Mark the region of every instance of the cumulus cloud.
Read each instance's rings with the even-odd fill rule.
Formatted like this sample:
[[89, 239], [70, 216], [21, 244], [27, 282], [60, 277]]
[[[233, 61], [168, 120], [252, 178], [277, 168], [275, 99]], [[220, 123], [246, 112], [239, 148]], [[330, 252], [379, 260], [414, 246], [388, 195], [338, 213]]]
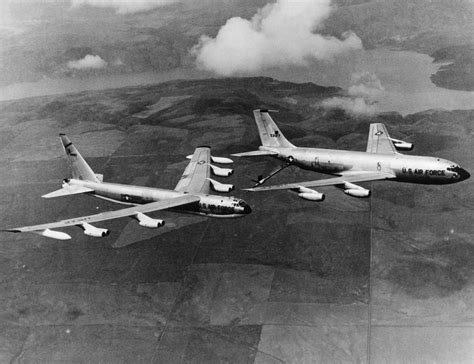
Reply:
[[99, 69], [104, 68], [107, 66], [107, 62], [103, 60], [100, 56], [96, 55], [86, 55], [85, 57], [79, 60], [69, 61], [67, 64], [68, 67], [72, 69]]
[[380, 81], [375, 74], [370, 72], [365, 71], [363, 72], [354, 73], [351, 78], [352, 86], [349, 87], [348, 90], [349, 95], [356, 96], [360, 96], [373, 99], [381, 95], [385, 90]]
[[334, 97], [323, 101], [321, 105], [325, 108], [337, 108], [342, 109], [353, 115], [374, 115], [377, 111], [377, 100], [385, 90], [380, 81], [375, 74], [368, 72], [361, 72], [352, 74], [352, 84], [347, 91], [349, 97]]
[[111, 8], [115, 9], [117, 13], [121, 14], [134, 13], [149, 10], [163, 6], [172, 3], [180, 1], [178, 0], [71, 0], [72, 7], [77, 7], [85, 5], [107, 8]]
[[273, 66], [298, 65], [305, 65], [310, 59], [328, 60], [345, 51], [362, 48], [362, 42], [353, 32], [346, 32], [341, 39], [314, 33], [330, 15], [332, 9], [330, 0], [277, 0], [277, 2], [269, 4], [262, 8], [249, 20], [238, 17], [231, 18], [220, 29], [216, 37], [202, 36], [198, 44], [193, 47], [192, 52], [196, 57], [197, 64], [202, 69], [213, 71], [222, 75], [229, 75], [239, 72], [249, 73]]

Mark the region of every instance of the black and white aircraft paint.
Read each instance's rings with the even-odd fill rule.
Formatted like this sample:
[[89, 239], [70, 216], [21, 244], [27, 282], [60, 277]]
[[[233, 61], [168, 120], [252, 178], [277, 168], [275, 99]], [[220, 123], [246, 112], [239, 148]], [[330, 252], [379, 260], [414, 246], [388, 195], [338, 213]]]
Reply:
[[[325, 195], [307, 187], [313, 187], [333, 185], [343, 189], [346, 194], [357, 197], [369, 197], [371, 191], [354, 183], [387, 179], [395, 181], [425, 184], [449, 184], [459, 182], [469, 178], [470, 174], [456, 163], [438, 157], [403, 155], [398, 150], [413, 150], [413, 144], [390, 137], [384, 124], [378, 123], [370, 124], [367, 147], [365, 152], [315, 148], [297, 147], [288, 141], [269, 115], [270, 110], [257, 109], [253, 111], [260, 136], [262, 144], [257, 151], [232, 154], [238, 157], [248, 157], [268, 155], [275, 157], [286, 163], [265, 177], [259, 176], [254, 187], [246, 190], [253, 191], [263, 191], [283, 189], [290, 189], [296, 191], [301, 198], [313, 201], [323, 201]], [[331, 175], [334, 177], [318, 180], [259, 187], [275, 174], [292, 165], [305, 169]]]
[[20, 227], [4, 230], [12, 232], [31, 232], [55, 239], [64, 240], [72, 238], [69, 234], [51, 229], [72, 226], [80, 226], [86, 235], [97, 237], [102, 237], [109, 234], [109, 230], [95, 227], [92, 223], [128, 216], [137, 220], [139, 225], [149, 228], [158, 228], [164, 226], [164, 221], [150, 217], [144, 214], [160, 210], [172, 210], [178, 212], [197, 214], [210, 217], [233, 218], [245, 216], [251, 212], [251, 208], [244, 200], [233, 197], [226, 197], [210, 194], [211, 190], [219, 192], [231, 192], [235, 187], [230, 184], [224, 184], [210, 178], [210, 170], [216, 176], [227, 177], [233, 173], [232, 169], [218, 167], [210, 163], [230, 164], [234, 162], [227, 158], [211, 156], [210, 147], [200, 147], [196, 148], [193, 155], [187, 157], [190, 161], [174, 190], [154, 188], [103, 182], [103, 175], [95, 174], [66, 135], [60, 134], [61, 141], [72, 169], [72, 177], [64, 180], [61, 189], [47, 194], [42, 197], [49, 198], [84, 193], [115, 202], [132, 206], [123, 209], [33, 226]]

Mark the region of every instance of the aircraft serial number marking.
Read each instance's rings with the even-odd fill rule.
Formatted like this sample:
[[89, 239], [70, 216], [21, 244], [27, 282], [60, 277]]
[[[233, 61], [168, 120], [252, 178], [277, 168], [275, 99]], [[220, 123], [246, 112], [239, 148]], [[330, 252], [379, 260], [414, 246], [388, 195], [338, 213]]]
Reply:
[[435, 170], [425, 169], [427, 170], [419, 169], [415, 169], [403, 167], [402, 169], [402, 173], [406, 174], [415, 175], [437, 176], [444, 176], [446, 175], [444, 170]]

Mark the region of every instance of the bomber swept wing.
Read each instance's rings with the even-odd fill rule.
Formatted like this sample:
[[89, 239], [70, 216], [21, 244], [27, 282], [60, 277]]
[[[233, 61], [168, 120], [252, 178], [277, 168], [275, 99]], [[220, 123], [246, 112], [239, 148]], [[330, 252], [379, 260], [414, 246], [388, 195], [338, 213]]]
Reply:
[[197, 147], [179, 182], [178, 183], [175, 188], [176, 191], [191, 193], [197, 193], [208, 194], [210, 190], [210, 183], [209, 179], [210, 171], [210, 163], [211, 155], [209, 147]]
[[292, 189], [302, 187], [317, 187], [335, 185], [341, 185], [345, 183], [353, 183], [388, 179], [396, 177], [392, 173], [382, 172], [359, 172], [355, 173], [350, 173], [340, 176], [336, 177], [317, 180], [294, 183], [266, 186], [244, 189], [250, 191], [267, 191], [271, 190]]
[[[131, 207], [123, 209], [101, 213], [93, 215], [78, 217], [45, 224], [7, 229], [4, 231], [15, 232], [41, 232], [45, 230], [70, 226], [83, 226], [81, 225], [86, 224], [130, 216], [135, 216], [140, 214], [171, 208], [197, 202], [201, 199], [197, 196], [189, 195], [184, 195], [178, 197], [169, 199]], [[66, 236], [69, 235], [62, 233]]]

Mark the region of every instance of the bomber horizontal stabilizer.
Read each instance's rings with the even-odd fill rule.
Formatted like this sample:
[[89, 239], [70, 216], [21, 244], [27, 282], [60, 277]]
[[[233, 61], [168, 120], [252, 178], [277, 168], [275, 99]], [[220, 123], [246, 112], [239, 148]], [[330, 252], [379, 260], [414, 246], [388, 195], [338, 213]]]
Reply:
[[49, 193], [42, 196], [44, 198], [51, 198], [64, 196], [77, 194], [84, 193], [93, 192], [94, 190], [90, 188], [82, 186], [64, 184], [62, 188], [58, 190]]

